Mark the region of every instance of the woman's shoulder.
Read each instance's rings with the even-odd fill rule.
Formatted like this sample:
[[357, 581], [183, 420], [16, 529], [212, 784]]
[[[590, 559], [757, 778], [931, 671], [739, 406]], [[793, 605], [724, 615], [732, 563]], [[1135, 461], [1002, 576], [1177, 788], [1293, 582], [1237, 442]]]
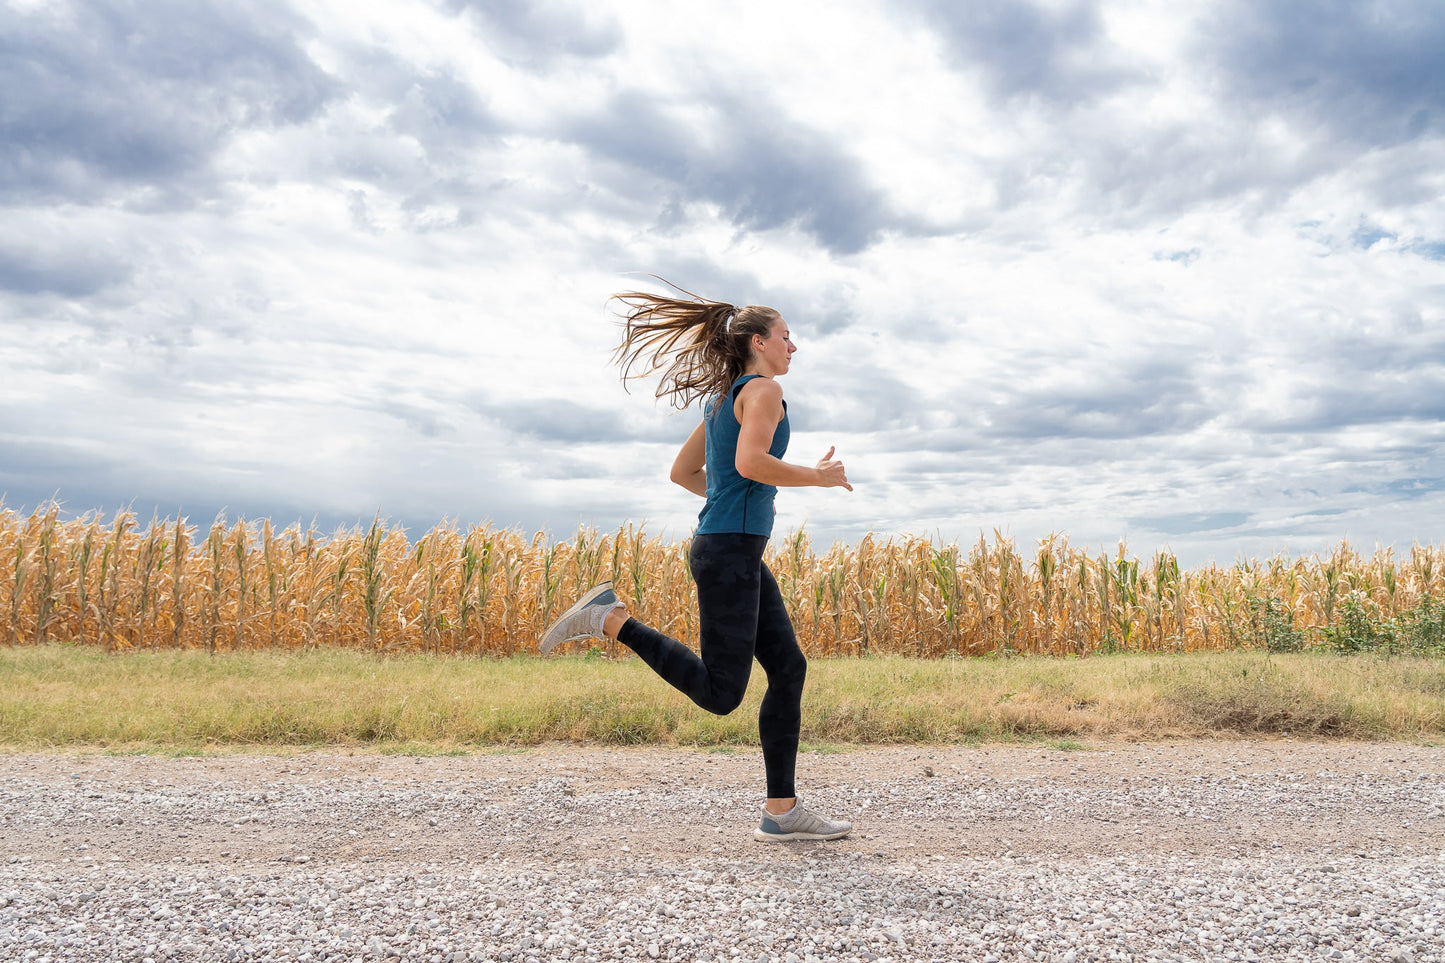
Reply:
[[772, 398], [781, 399], [783, 395], [782, 386], [774, 379], [759, 375], [743, 376], [749, 380], [742, 381], [741, 387], [735, 387], [735, 397], [745, 396], [751, 398]]
[[748, 412], [762, 412], [764, 418], [776, 411], [779, 422], [787, 416], [787, 404], [783, 396], [782, 387], [774, 380], [760, 375], [746, 382], [735, 392], [733, 410], [734, 415], [740, 423]]

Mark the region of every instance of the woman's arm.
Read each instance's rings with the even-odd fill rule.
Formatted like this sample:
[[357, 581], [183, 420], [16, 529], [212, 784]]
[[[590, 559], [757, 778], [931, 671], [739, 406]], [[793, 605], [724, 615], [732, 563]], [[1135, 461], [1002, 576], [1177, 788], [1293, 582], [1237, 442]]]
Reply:
[[780, 487], [843, 487], [852, 492], [842, 462], [832, 460], [833, 448], [812, 468], [787, 463], [769, 454], [774, 432], [784, 413], [782, 388], [770, 378], [756, 378], [744, 386], [738, 397], [741, 427], [736, 454], [736, 468], [740, 475], [760, 483]]
[[670, 473], [671, 481], [700, 496], [706, 497], [707, 485], [705, 466], [706, 443], [704, 425], [700, 423], [687, 439], [676, 457]]

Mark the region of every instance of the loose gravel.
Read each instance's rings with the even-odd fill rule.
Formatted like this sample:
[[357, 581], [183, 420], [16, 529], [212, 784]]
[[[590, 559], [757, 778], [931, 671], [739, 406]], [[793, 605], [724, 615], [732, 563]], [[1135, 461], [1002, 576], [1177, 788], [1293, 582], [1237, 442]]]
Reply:
[[186, 758], [0, 755], [0, 958], [7, 961], [356, 960], [495, 961], [594, 960], [738, 961], [1273, 960], [1445, 961], [1445, 748], [1400, 745], [1228, 742], [1101, 746], [1075, 751], [1040, 748], [895, 748], [803, 756], [799, 766], [807, 804], [857, 823], [855, 835], [837, 842], [774, 844], [753, 841], [762, 764], [757, 754], [555, 747], [521, 753], [419, 758], [326, 754]]

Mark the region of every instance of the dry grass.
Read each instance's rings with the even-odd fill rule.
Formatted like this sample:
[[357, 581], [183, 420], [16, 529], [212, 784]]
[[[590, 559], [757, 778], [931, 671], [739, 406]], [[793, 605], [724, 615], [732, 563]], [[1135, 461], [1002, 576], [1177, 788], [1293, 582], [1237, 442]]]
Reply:
[[[411, 542], [403, 531], [380, 524], [331, 534], [220, 518], [204, 531], [181, 519], [154, 519], [142, 526], [131, 513], [64, 521], [53, 505], [24, 516], [0, 508], [0, 642], [16, 645], [74, 642], [113, 652], [191, 649], [207, 651], [357, 649], [366, 651], [505, 656], [532, 650], [539, 632], [581, 589], [609, 576], [640, 618], [682, 639], [694, 638], [697, 616], [684, 542], [665, 542], [632, 525], [606, 535], [584, 528], [563, 542], [482, 526], [463, 531], [443, 524]], [[907, 535], [815, 550], [804, 532], [775, 539], [767, 561], [779, 579], [805, 651], [812, 655], [890, 654], [923, 657], [995, 654], [1087, 655], [1116, 652], [1191, 652], [1274, 647], [1277, 640], [1316, 641], [1331, 629], [1344, 607], [1354, 620], [1388, 622], [1425, 600], [1445, 598], [1445, 551], [1418, 545], [1402, 560], [1386, 549], [1365, 557], [1344, 543], [1327, 556], [1255, 561], [1185, 570], [1165, 551], [1141, 561], [1124, 549], [1095, 557], [1052, 535], [1027, 555], [1001, 534], [967, 548]]]
[[[756, 714], [765, 683], [757, 672], [744, 705], [729, 717], [709, 716], [659, 680], [638, 660], [580, 656], [488, 658], [382, 657], [336, 648], [305, 653], [164, 651], [116, 657], [92, 647], [46, 645], [0, 649], [0, 746], [7, 749], [202, 752], [257, 748], [362, 747], [378, 751], [451, 752], [564, 740], [609, 744], [756, 745]], [[1176, 656], [1124, 655], [1093, 658], [919, 659], [884, 657], [814, 659], [810, 669], [801, 736], [809, 746], [1020, 741], [1076, 744], [1081, 740], [1208, 738], [1216, 735], [1438, 740], [1445, 734], [1445, 662], [1435, 659], [1235, 652]]]

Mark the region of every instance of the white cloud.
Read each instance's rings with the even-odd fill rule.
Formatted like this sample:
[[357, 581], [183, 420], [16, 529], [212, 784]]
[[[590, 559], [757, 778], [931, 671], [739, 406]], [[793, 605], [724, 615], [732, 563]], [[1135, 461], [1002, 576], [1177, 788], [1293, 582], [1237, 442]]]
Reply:
[[166, 35], [134, 9], [73, 0], [53, 5], [3, 4], [6, 76], [28, 93], [0, 107], [0, 205], [10, 230], [0, 244], [0, 490], [13, 508], [59, 494], [73, 510], [128, 503], [203, 516], [216, 510], [337, 522], [382, 514], [423, 529], [446, 517], [569, 532], [581, 521], [609, 529], [627, 518], [683, 535], [700, 504], [665, 481], [673, 450], [697, 419], [618, 386], [606, 297], [656, 273], [715, 298], [773, 304], [785, 312], [801, 350], [787, 383], [798, 462], [838, 446], [858, 491], [783, 493], [779, 527], [807, 522], [816, 539], [916, 532], [966, 539], [998, 526], [1023, 540], [1062, 530], [1077, 544], [1171, 545], [1189, 558], [1429, 539], [1442, 520], [1445, 254], [1445, 147], [1435, 49], [1445, 18], [1429, 1], [1308, 10], [1291, 1], [1203, 6], [1191, 16], [1141, 0], [1023, 4], [734, 4], [725, 17], [674, 4], [275, 3], [247, 20], [221, 4], [177, 5], [182, 31]]

